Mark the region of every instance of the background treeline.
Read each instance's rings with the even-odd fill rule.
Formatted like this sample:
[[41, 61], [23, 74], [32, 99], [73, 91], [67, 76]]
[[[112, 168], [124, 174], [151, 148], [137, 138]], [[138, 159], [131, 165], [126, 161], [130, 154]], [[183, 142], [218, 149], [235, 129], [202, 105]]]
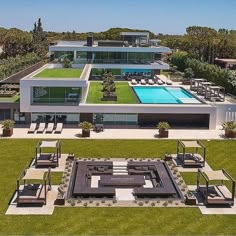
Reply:
[[[105, 39], [112, 40], [119, 40], [121, 39], [120, 34], [120, 32], [149, 32], [151, 38], [155, 38], [158, 36], [153, 33], [153, 32], [146, 30], [135, 29], [123, 28], [110, 28], [109, 30], [101, 32], [92, 32], [93, 35], [95, 40], [107, 40]], [[76, 32], [74, 31], [70, 32], [69, 31], [60, 33], [54, 32], [48, 32], [47, 37], [48, 35], [48, 40], [51, 42], [58, 40], [85, 40], [87, 39], [87, 35], [89, 32], [83, 33], [85, 32]]]
[[0, 60], [0, 80], [1, 80], [10, 76], [32, 65], [42, 60], [36, 53], [28, 53], [24, 55], [18, 55], [14, 57], [9, 57], [6, 59], [4, 59]]
[[218, 31], [212, 28], [195, 26], [191, 26], [186, 29], [186, 34], [182, 36], [163, 36], [162, 44], [169, 47], [173, 49], [177, 49], [188, 52], [190, 56], [191, 56], [203, 62], [207, 62], [211, 64], [213, 63], [215, 58], [236, 58], [236, 30], [219, 29]]
[[47, 33], [43, 31], [42, 23], [40, 19], [35, 23], [32, 31], [30, 32], [23, 31], [19, 29], [14, 28], [10, 29], [0, 28], [0, 45], [3, 51], [0, 55], [0, 80], [1, 80], [14, 74], [44, 59], [45, 59], [46, 55], [48, 51], [48, 46], [49, 44], [47, 38]]
[[222, 69], [216, 65], [201, 61], [192, 57], [186, 52], [181, 51], [179, 52], [174, 52], [169, 58], [169, 63], [178, 70], [182, 72], [187, 72], [185, 71], [191, 69], [193, 73], [193, 77], [198, 78], [203, 78], [218, 85], [225, 87], [227, 92], [236, 95], [236, 71], [232, 71], [227, 69]]

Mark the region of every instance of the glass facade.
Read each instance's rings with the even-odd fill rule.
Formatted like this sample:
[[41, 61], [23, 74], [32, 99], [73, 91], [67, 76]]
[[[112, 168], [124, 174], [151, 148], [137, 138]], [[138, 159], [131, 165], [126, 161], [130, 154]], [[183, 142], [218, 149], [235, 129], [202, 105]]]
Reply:
[[[148, 64], [161, 59], [161, 53], [147, 52], [92, 52], [80, 51], [76, 51], [74, 56], [74, 51], [55, 51], [54, 54], [54, 60], [57, 61], [63, 61], [64, 58], [68, 58], [72, 61], [77, 64], [86, 64], [88, 60], [88, 58], [92, 60], [92, 63], [105, 64], [107, 63], [112, 64]], [[76, 59], [74, 57], [75, 55]]]
[[59, 105], [77, 105], [80, 103], [82, 91], [82, 88], [76, 87], [32, 87], [32, 104], [36, 105], [38, 104], [42, 105], [43, 104], [50, 105], [48, 104]]
[[128, 114], [110, 113], [112, 114], [106, 113], [97, 113], [93, 114], [93, 119], [94, 123], [102, 123], [106, 125], [137, 125], [138, 123], [138, 115], [136, 114]]
[[143, 52], [94, 52], [93, 55], [93, 63], [103, 63], [126, 64], [145, 64], [149, 63], [154, 62], [155, 58], [155, 53]]
[[25, 123], [25, 113], [22, 113], [18, 110], [14, 110], [13, 117], [14, 115], [14, 120], [17, 124], [21, 124]]
[[72, 61], [73, 61], [74, 57], [74, 52], [72, 51], [55, 51], [54, 54], [54, 60], [62, 61], [66, 58], [67, 58]]
[[78, 124], [80, 120], [80, 117], [78, 113], [77, 114], [75, 113], [32, 113], [31, 116], [31, 122], [38, 123], [42, 122], [45, 123], [56, 123], [73, 124]]

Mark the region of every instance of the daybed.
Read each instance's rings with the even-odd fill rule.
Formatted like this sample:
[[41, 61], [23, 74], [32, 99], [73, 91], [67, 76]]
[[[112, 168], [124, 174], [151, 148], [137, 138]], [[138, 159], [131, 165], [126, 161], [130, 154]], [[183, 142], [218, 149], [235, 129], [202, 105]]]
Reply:
[[[61, 143], [58, 141], [41, 141], [37, 144], [36, 148], [36, 152], [35, 163], [36, 168], [41, 167], [57, 167], [59, 164], [59, 159], [61, 156]], [[48, 150], [44, 153], [42, 152], [44, 148]], [[51, 150], [53, 150], [53, 152], [48, 153], [49, 148]]]
[[23, 204], [35, 204], [46, 205], [47, 201], [47, 194], [51, 189], [51, 178], [50, 169], [46, 170], [26, 169], [21, 173], [21, 174], [17, 181], [17, 203], [18, 205]]
[[[204, 167], [205, 165], [206, 153], [206, 149], [204, 145], [199, 141], [188, 141], [178, 140], [177, 145], [177, 158], [178, 158], [182, 161], [182, 165], [185, 167]], [[202, 154], [198, 152], [201, 150], [202, 150]]]
[[[204, 199], [205, 204], [208, 205], [212, 204], [217, 205], [221, 205], [225, 204], [233, 206], [234, 205], [235, 187], [235, 181], [224, 169], [220, 170], [212, 171], [203, 171], [199, 169], [198, 171], [197, 182], [197, 191], [200, 192]], [[224, 181], [231, 181], [231, 193], [228, 189], [224, 184]], [[205, 185], [200, 185], [200, 180], [202, 176], [205, 181]], [[220, 184], [212, 184], [212, 181], [216, 182], [220, 182]]]

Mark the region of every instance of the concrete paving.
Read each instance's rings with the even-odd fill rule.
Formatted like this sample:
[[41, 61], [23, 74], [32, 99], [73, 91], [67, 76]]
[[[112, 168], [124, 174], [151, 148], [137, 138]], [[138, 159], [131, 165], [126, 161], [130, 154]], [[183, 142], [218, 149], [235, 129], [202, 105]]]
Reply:
[[16, 201], [16, 193], [13, 198], [5, 214], [8, 215], [52, 215], [54, 211], [55, 205], [54, 207], [54, 202], [57, 197], [58, 191], [58, 186], [54, 185], [51, 190], [51, 191], [48, 192], [47, 197], [47, 204], [42, 206], [43, 207], [31, 207], [33, 206], [27, 207], [21, 207], [17, 206]]
[[116, 195], [116, 200], [119, 201], [131, 201], [135, 200], [135, 198], [133, 194], [133, 189], [115, 189]]
[[[194, 194], [197, 199], [197, 205], [200, 210], [202, 214], [207, 215], [236, 215], [236, 205], [235, 203], [233, 207], [223, 205], [217, 206], [218, 205], [212, 206], [206, 206], [204, 205], [202, 197], [196, 192], [197, 186], [195, 185], [189, 185], [187, 186], [190, 191], [193, 191]], [[235, 201], [236, 203], [236, 199], [235, 197]]]
[[100, 176], [91, 176], [91, 188], [98, 188], [99, 184], [98, 183], [100, 179]]
[[[28, 128], [14, 128], [14, 132], [11, 138], [34, 139], [140, 139], [145, 140], [149, 139], [154, 140], [160, 139], [158, 136], [158, 130], [156, 129], [105, 129], [104, 132], [97, 133], [91, 130], [91, 137], [87, 138], [82, 138], [81, 135], [82, 131], [78, 128], [64, 128], [61, 134], [45, 134], [47, 133], [40, 134], [34, 133], [36, 134], [28, 134]], [[225, 139], [224, 135], [224, 131], [219, 126], [217, 130], [190, 129], [169, 129], [169, 139], [199, 139], [220, 140]], [[2, 134], [1, 127], [0, 130], [0, 138]]]

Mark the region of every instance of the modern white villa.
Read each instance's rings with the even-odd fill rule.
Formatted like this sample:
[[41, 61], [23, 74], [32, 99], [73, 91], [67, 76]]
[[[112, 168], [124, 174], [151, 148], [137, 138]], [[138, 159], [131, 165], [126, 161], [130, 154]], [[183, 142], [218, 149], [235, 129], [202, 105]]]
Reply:
[[[2, 106], [5, 111], [1, 113], [2, 118], [13, 118], [16, 122], [28, 124], [36, 122], [55, 123], [61, 122], [65, 124], [77, 124], [83, 121], [88, 121], [93, 123], [97, 116], [102, 116], [104, 125], [134, 127], [152, 127], [161, 121], [168, 121], [172, 127], [181, 127], [214, 129], [225, 121], [236, 119], [236, 104], [234, 100], [227, 97], [222, 101], [209, 101], [195, 92], [190, 91], [189, 86], [183, 86], [179, 83], [168, 83], [167, 78], [163, 76], [162, 72], [169, 69], [169, 65], [162, 61], [164, 56], [171, 53], [171, 49], [159, 45], [160, 41], [150, 39], [148, 32], [122, 32], [120, 41], [94, 41], [92, 35], [88, 35], [87, 41], [78, 41], [70, 42], [60, 41], [49, 47], [51, 63], [47, 64], [20, 80], [20, 105], [7, 103]], [[90, 91], [93, 84], [98, 83], [103, 71], [111, 71], [119, 84], [124, 83], [127, 87], [129, 95], [134, 97], [134, 102], [109, 102], [91, 102], [87, 97], [93, 93], [96, 97], [96, 91]], [[63, 67], [62, 63], [65, 58], [69, 58], [72, 62], [73, 74], [69, 77], [69, 73], [64, 75], [58, 74], [54, 71]], [[204, 87], [204, 82], [198, 86]]]

